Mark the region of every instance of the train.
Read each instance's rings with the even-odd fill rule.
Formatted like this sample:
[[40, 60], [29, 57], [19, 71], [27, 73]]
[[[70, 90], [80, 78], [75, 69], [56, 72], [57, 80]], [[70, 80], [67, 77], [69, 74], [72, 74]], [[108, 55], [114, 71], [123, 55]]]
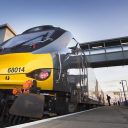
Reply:
[[59, 115], [75, 112], [84, 108], [95, 105], [96, 106], [104, 104], [104, 98], [102, 90], [99, 89], [99, 86], [92, 68], [89, 65], [86, 59], [84, 52], [79, 44], [70, 32], [59, 27], [55, 27], [51, 25], [44, 25], [31, 28], [16, 36], [0, 44], [0, 116], [3, 118], [7, 117], [10, 121], [15, 123], [22, 118], [22, 119], [27, 118], [41, 119], [44, 115], [44, 114], [55, 113]]

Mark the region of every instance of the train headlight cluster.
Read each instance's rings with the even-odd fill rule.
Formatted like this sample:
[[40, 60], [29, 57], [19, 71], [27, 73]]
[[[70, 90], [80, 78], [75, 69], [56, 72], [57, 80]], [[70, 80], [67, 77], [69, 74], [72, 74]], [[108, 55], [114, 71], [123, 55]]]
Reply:
[[27, 77], [29, 77], [40, 81], [48, 79], [48, 77], [49, 77], [51, 73], [51, 69], [38, 69], [36, 70], [35, 70], [27, 74]]
[[45, 71], [42, 71], [41, 73], [40, 71], [39, 78], [43, 80], [44, 79], [45, 79], [49, 76], [49, 72]]

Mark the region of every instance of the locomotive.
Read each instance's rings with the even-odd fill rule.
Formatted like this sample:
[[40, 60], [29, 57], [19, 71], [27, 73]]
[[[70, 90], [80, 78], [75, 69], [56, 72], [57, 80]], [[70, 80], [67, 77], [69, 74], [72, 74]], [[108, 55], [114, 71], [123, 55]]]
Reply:
[[41, 119], [46, 113], [55, 113], [60, 115], [62, 114], [71, 113], [82, 109], [91, 105], [100, 105], [104, 103], [102, 99], [99, 100], [99, 93], [96, 89], [96, 84], [97, 82], [93, 72], [88, 66], [84, 52], [81, 48], [79, 43], [75, 39], [69, 31], [63, 29], [58, 27], [54, 27], [50, 25], [46, 25], [44, 26], [39, 26], [31, 28], [16, 36], [4, 42], [0, 46], [0, 111], [1, 117], [8, 117], [12, 121], [16, 123], [22, 116], [22, 119], [26, 117], [29, 118]]

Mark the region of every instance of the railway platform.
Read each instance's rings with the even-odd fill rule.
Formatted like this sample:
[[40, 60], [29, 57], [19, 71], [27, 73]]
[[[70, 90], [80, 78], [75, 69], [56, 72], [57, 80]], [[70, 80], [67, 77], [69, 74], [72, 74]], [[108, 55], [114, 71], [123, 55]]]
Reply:
[[104, 106], [106, 107], [101, 107], [85, 111], [62, 116], [58, 117], [51, 118], [43, 120], [37, 121], [30, 123], [20, 125], [16, 126], [13, 127], [16, 128], [21, 128], [19, 127], [26, 128], [128, 128], [128, 108], [124, 107], [113, 106], [109, 107], [110, 106]]

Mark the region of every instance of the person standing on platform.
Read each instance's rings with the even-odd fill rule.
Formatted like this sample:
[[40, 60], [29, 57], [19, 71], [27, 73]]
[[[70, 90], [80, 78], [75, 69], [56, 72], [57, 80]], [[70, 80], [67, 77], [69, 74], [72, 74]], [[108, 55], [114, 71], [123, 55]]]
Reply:
[[109, 106], [111, 106], [110, 99], [112, 98], [108, 95], [107, 94], [107, 99]]
[[120, 106], [120, 101], [118, 101], [118, 106]]

